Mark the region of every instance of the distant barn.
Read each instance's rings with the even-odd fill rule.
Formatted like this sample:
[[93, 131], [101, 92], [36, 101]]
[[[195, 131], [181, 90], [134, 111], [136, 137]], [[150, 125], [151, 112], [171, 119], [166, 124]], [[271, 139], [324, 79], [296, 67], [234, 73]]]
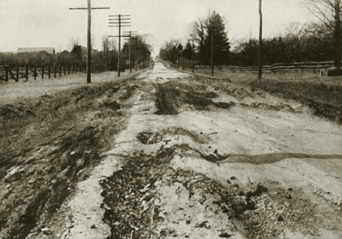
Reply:
[[41, 48], [37, 47], [35, 48], [18, 48], [17, 52], [20, 53], [33, 53], [46, 52], [50, 54], [55, 54], [55, 49], [53, 48]]

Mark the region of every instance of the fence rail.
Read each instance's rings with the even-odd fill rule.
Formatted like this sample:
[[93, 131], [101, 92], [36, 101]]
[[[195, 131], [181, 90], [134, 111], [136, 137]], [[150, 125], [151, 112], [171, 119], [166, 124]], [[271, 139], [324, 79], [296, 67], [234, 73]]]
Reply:
[[[316, 72], [320, 72], [321, 70], [325, 70], [334, 66], [334, 62], [332, 61], [326, 61], [324, 62], [295, 62], [290, 64], [278, 63], [270, 65], [264, 65], [263, 68], [264, 71], [274, 73], [288, 71], [308, 71], [316, 73]], [[258, 67], [256, 66], [228, 66], [228, 70], [229, 69], [233, 71], [249, 71], [254, 72], [258, 71]]]
[[[334, 66], [334, 61], [323, 61], [319, 62], [311, 61], [305, 62], [281, 63], [277, 63], [270, 65], [263, 65], [263, 71], [271, 73], [284, 72], [309, 72], [318, 73], [322, 70], [326, 70]], [[180, 68], [192, 68], [193, 71], [200, 70], [205, 70], [210, 69], [210, 65], [203, 65], [199, 64], [197, 60], [192, 60], [181, 58], [175, 63], [171, 63], [172, 66]], [[230, 70], [234, 72], [241, 72], [245, 71], [252, 72], [258, 72], [258, 66], [247, 66], [225, 65], [215, 66], [215, 69], [225, 69]]]
[[33, 65], [23, 65], [25, 66], [20, 65], [14, 66], [4, 65], [0, 65], [0, 82], [3, 81], [7, 82], [11, 80], [18, 82], [23, 78], [25, 82], [32, 78], [35, 80], [38, 78], [44, 79], [48, 79], [60, 77], [66, 75], [73, 73], [80, 72], [85, 72], [85, 66], [76, 64], [72, 65], [43, 65], [39, 66]]

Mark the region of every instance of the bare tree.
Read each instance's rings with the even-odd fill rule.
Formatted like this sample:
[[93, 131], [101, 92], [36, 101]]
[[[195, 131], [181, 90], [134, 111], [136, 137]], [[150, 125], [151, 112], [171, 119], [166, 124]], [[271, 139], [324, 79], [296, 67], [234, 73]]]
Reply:
[[309, 8], [312, 13], [325, 25], [327, 29], [331, 31], [334, 39], [334, 44], [335, 50], [334, 63], [336, 68], [341, 68], [342, 51], [341, 40], [341, 14], [342, 0], [305, 0], [309, 4]]
[[106, 56], [108, 55], [110, 44], [109, 39], [107, 36], [104, 36], [102, 40], [102, 46], [105, 57]]

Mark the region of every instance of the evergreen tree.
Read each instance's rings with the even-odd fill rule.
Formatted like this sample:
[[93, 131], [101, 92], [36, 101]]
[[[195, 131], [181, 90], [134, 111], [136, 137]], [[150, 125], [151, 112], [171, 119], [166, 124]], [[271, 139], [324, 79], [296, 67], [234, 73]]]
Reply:
[[214, 50], [214, 64], [216, 65], [227, 64], [229, 61], [228, 57], [229, 57], [230, 46], [227, 34], [225, 30], [225, 26], [224, 21], [221, 15], [215, 12], [214, 12], [209, 15], [207, 19], [201, 19], [197, 22], [194, 25], [193, 33], [192, 34], [197, 43], [197, 47], [199, 59], [200, 63], [208, 65], [210, 63], [211, 49], [211, 41], [213, 38]]
[[216, 65], [220, 65], [228, 63], [228, 61], [230, 46], [228, 39], [227, 34], [225, 30], [225, 25], [223, 19], [218, 13], [214, 12], [209, 16], [207, 23], [207, 36], [205, 41], [206, 59], [206, 61], [207, 65], [210, 61], [212, 41], [213, 40], [214, 49], [213, 54], [214, 52], [214, 64]]
[[187, 59], [193, 59], [195, 54], [195, 50], [193, 45], [189, 42], [191, 41], [188, 41], [183, 52], [183, 57], [185, 57]]

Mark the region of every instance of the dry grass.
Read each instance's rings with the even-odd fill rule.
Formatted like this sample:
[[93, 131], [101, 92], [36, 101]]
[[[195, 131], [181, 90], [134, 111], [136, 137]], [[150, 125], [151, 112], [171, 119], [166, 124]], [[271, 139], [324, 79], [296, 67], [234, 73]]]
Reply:
[[253, 72], [233, 72], [226, 68], [220, 70], [215, 68], [215, 78], [210, 77], [210, 69], [201, 69], [196, 72], [197, 78], [208, 85], [219, 84], [220, 88], [223, 89], [228, 88], [231, 83], [237, 84], [244, 87], [250, 87], [253, 89], [261, 89], [277, 96], [288, 99], [293, 99], [302, 103], [308, 106], [313, 110], [314, 114], [329, 119], [338, 123], [342, 123], [342, 76], [334, 77], [320, 76], [319, 73], [307, 72], [298, 72], [264, 73], [262, 82], [257, 82], [257, 73]]

